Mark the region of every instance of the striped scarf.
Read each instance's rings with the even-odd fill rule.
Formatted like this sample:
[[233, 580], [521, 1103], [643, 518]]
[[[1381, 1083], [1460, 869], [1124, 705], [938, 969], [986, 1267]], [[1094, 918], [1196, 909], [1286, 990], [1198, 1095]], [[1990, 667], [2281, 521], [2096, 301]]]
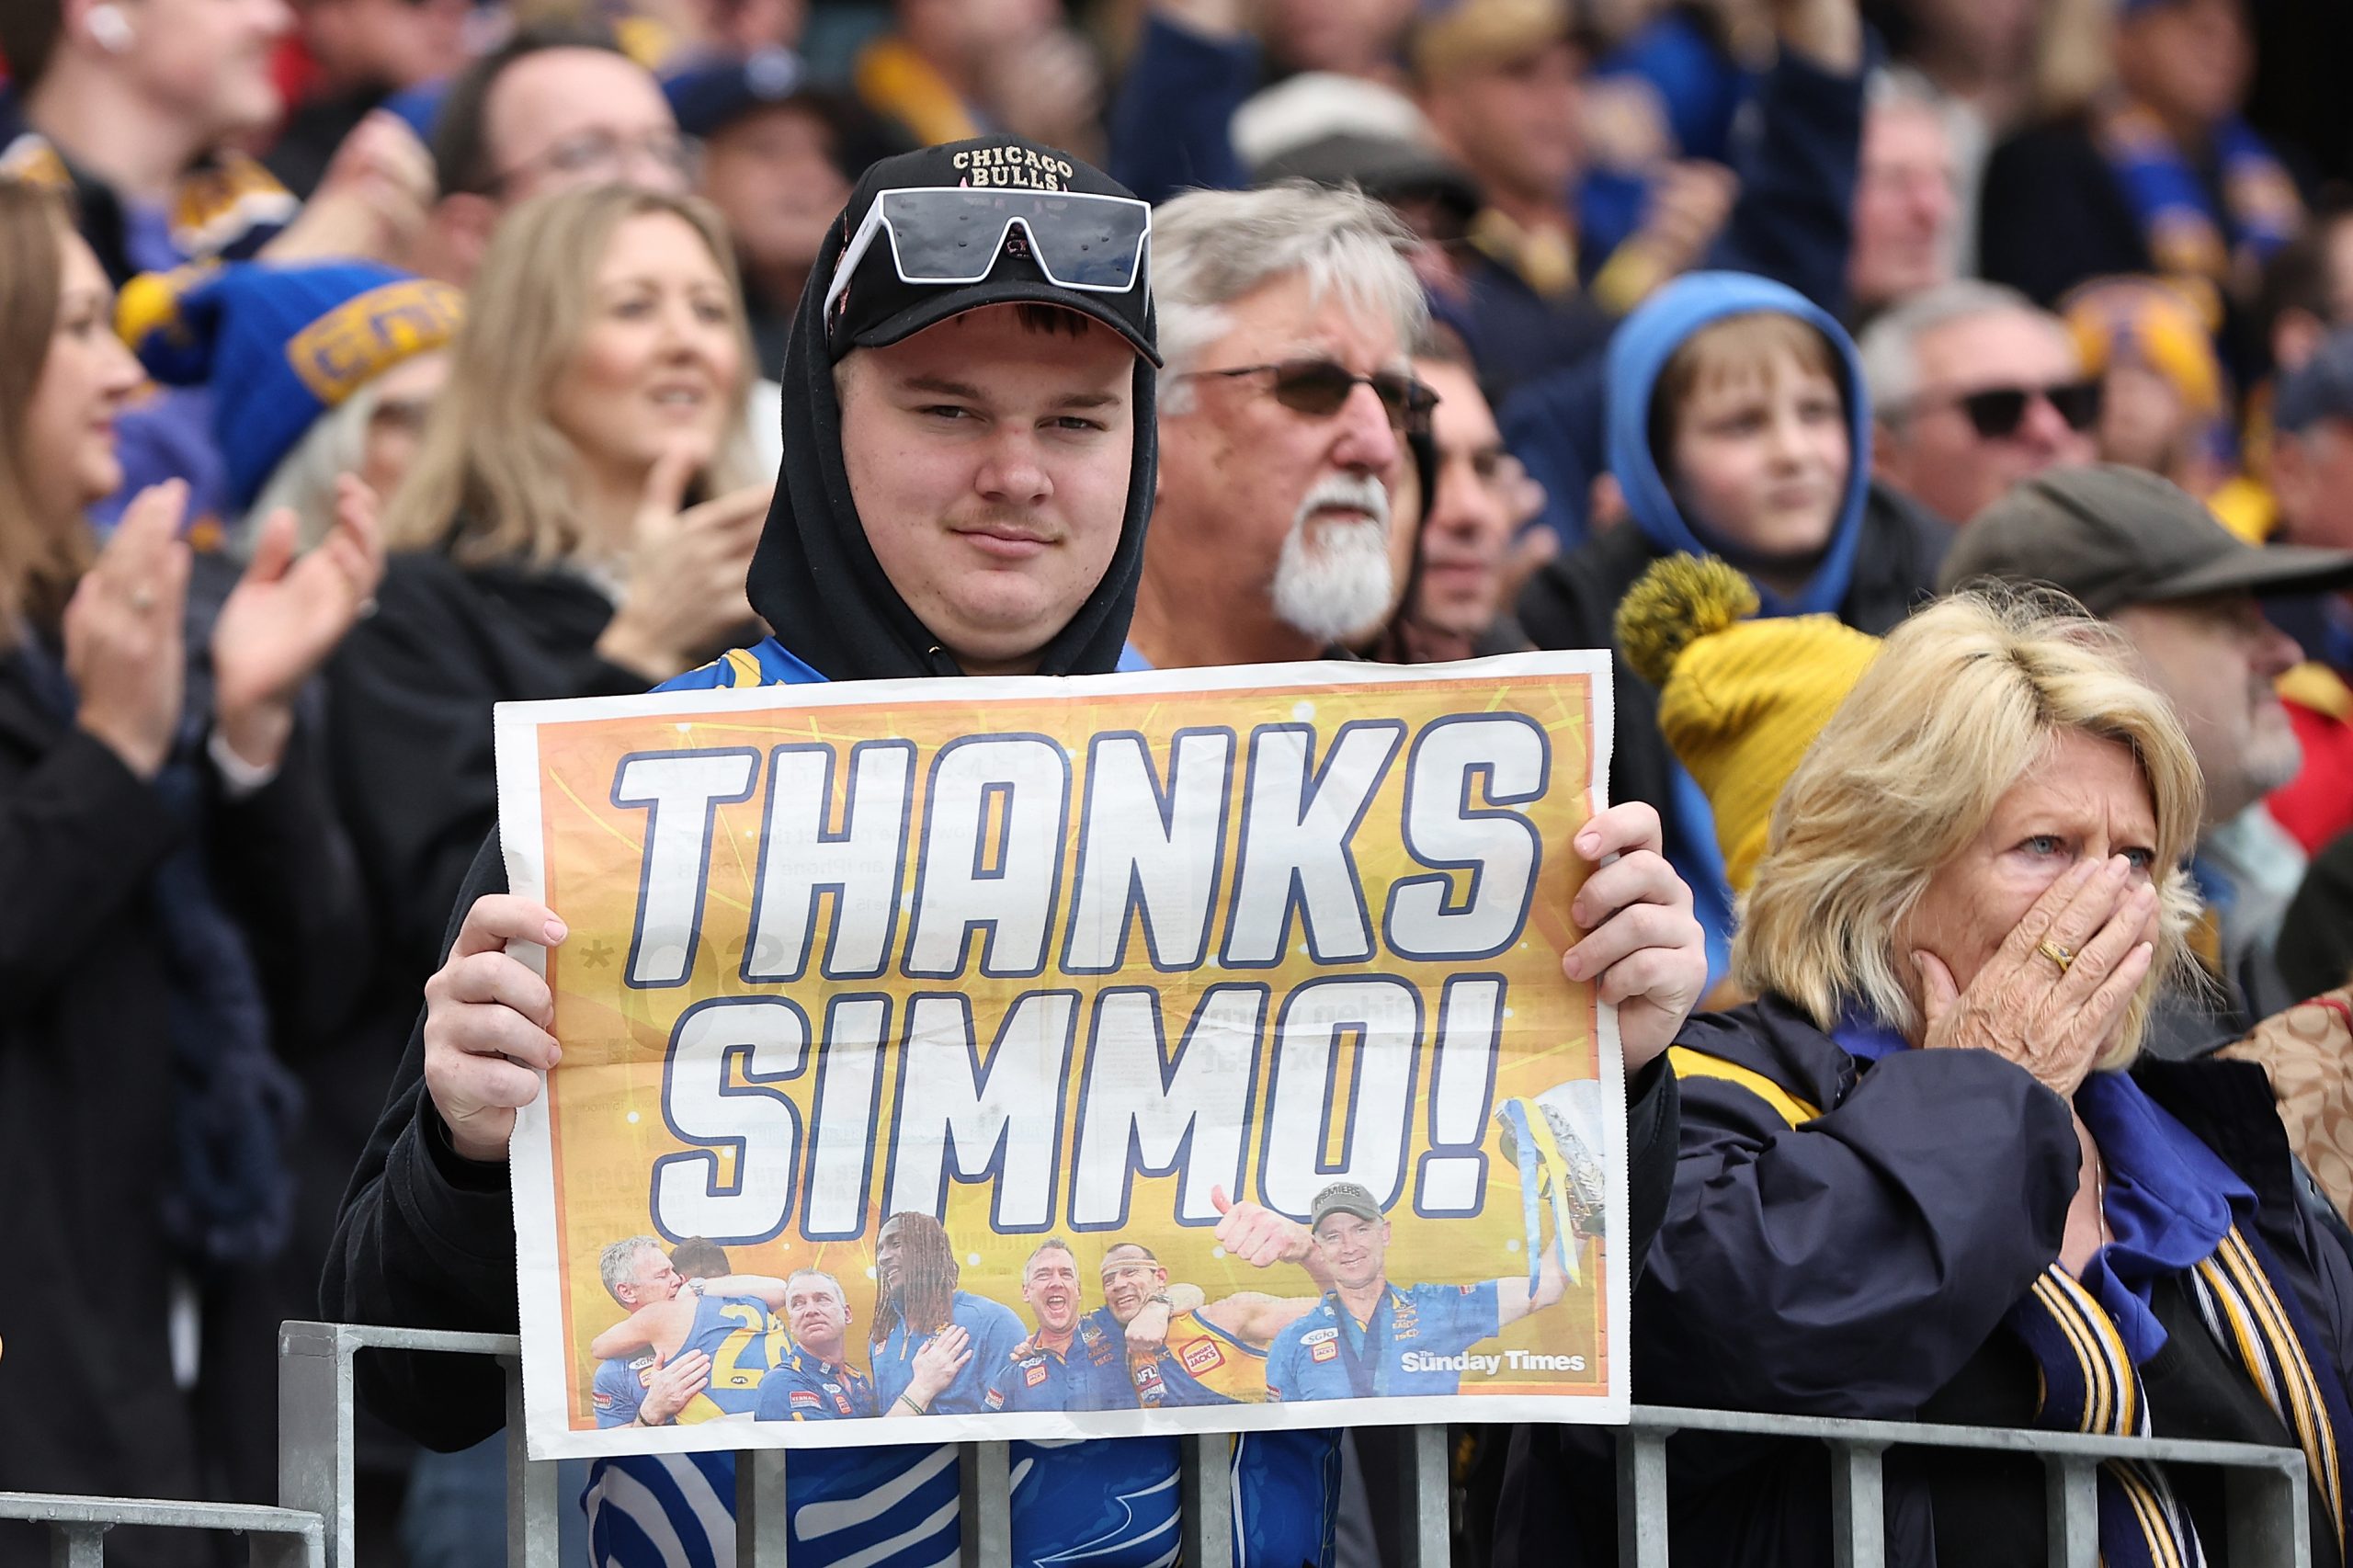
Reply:
[[2177, 280], [2207, 307], [2209, 330], [2220, 324], [2220, 290], [2231, 285], [2234, 268], [2258, 267], [2296, 236], [2305, 220], [2302, 199], [2292, 180], [2262, 140], [2243, 121], [2234, 118], [2214, 130], [2213, 142], [2220, 167], [2221, 210], [2154, 114], [2136, 105], [2116, 101], [2099, 111], [2093, 121], [2097, 143], [2141, 228], [2155, 270]]
[[[2327, 1360], [2307, 1353], [2312, 1333], [2290, 1292], [2277, 1287], [2256, 1244], [2234, 1223], [2212, 1254], [2191, 1269], [2193, 1294], [2212, 1335], [2297, 1439], [2336, 1528], [2341, 1554], [2346, 1530], [2338, 1431], [2350, 1429], [2342, 1390]], [[2153, 1436], [2146, 1393], [2117, 1323], [2089, 1289], [2055, 1265], [2040, 1277], [2006, 1320], [2041, 1369], [2042, 1396], [2037, 1422], [2046, 1429], [2119, 1437]], [[2159, 1467], [2138, 1460], [2109, 1460], [2097, 1472], [2100, 1552], [2109, 1568], [2198, 1568], [2207, 1561], [2194, 1527]]]

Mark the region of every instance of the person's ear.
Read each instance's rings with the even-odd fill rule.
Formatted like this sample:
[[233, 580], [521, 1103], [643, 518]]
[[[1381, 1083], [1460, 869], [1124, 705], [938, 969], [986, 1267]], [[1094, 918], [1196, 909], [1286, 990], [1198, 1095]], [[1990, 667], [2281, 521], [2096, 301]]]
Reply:
[[135, 40], [135, 28], [122, 4], [115, 0], [103, 0], [84, 4], [69, 0], [65, 17], [70, 30], [77, 30], [99, 50], [108, 54], [119, 55], [127, 51]]

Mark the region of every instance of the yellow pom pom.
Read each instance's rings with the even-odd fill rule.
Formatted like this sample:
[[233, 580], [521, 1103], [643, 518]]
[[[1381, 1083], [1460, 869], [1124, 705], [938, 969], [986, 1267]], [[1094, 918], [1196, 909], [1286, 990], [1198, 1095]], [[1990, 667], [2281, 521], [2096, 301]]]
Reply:
[[1681, 651], [1698, 639], [1724, 630], [1759, 608], [1756, 589], [1743, 574], [1717, 558], [1674, 555], [1658, 560], [1625, 595], [1614, 618], [1617, 640], [1631, 667], [1654, 687], [1664, 687]]

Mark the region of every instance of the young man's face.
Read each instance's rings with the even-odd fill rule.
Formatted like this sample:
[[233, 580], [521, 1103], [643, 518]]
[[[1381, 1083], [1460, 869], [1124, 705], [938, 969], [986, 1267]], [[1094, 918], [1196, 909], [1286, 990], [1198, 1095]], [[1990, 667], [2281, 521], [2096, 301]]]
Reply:
[[1848, 479], [1852, 449], [1840, 390], [1830, 376], [1782, 352], [1751, 369], [1701, 378], [1674, 416], [1669, 471], [1671, 486], [1695, 529], [1754, 557], [1793, 561], [1821, 551], [1831, 539]]
[[1043, 330], [1022, 321], [1018, 306], [991, 306], [962, 313], [888, 347], [857, 350], [839, 367], [842, 451], [855, 504], [878, 562], [911, 610], [970, 674], [1029, 673], [1040, 651], [1094, 592], [1118, 551], [1127, 502], [1134, 445], [1134, 351], [1118, 333], [1073, 312], [1080, 331]]
[[834, 217], [850, 199], [853, 187], [835, 162], [832, 132], [814, 108], [788, 102], [751, 112], [712, 133], [704, 142], [700, 192], [721, 209], [747, 261], [756, 267], [810, 267], [822, 250]]
[[207, 140], [261, 131], [275, 121], [283, 107], [269, 65], [278, 41], [294, 25], [294, 13], [285, 0], [138, 0], [120, 8], [131, 25], [130, 46], [119, 58], [151, 98], [191, 124]]
[[1432, 421], [1438, 462], [1434, 494], [1428, 503], [1421, 534], [1421, 574], [1415, 609], [1418, 620], [1441, 631], [1472, 637], [1485, 632], [1500, 612], [1506, 559], [1518, 518], [1506, 486], [1504, 445], [1491, 409], [1468, 366], [1424, 361], [1416, 364], [1416, 373], [1440, 395]]

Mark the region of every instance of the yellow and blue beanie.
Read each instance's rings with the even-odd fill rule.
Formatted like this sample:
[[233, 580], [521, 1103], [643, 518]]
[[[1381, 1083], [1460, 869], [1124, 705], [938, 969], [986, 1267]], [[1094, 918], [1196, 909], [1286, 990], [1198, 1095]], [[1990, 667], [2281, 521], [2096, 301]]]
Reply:
[[1750, 619], [1759, 603], [1749, 579], [1719, 559], [1679, 554], [1662, 558], [1627, 592], [1615, 615], [1618, 642], [1632, 669], [1659, 690], [1659, 722], [1671, 748], [1711, 802], [1728, 882], [1735, 893], [1745, 893], [1765, 848], [1773, 807], [1802, 756], [1880, 650], [1880, 641], [1824, 614]]
[[121, 291], [116, 328], [157, 381], [210, 387], [214, 438], [224, 459], [232, 505], [241, 511], [250, 506], [276, 467], [319, 417], [395, 363], [449, 344], [461, 322], [463, 296], [457, 288], [372, 263], [337, 262], [295, 265], [243, 262], [196, 266], [135, 278]]

